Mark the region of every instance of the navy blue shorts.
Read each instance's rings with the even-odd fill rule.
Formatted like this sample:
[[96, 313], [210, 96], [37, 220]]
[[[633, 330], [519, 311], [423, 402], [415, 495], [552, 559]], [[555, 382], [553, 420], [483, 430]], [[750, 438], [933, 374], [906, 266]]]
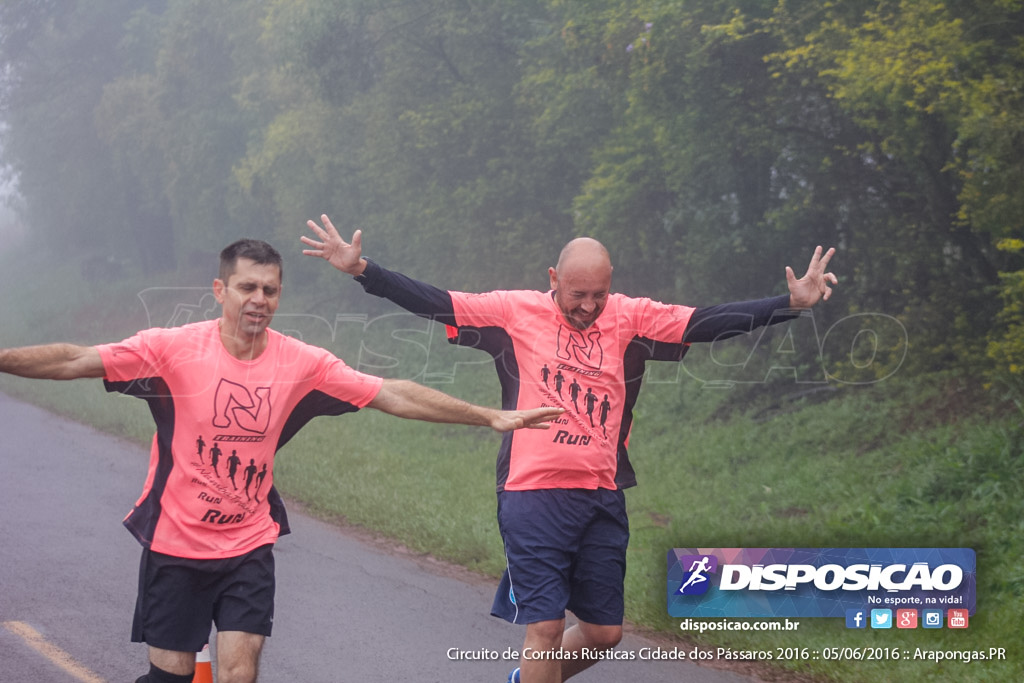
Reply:
[[132, 642], [143, 642], [158, 648], [182, 652], [198, 652], [209, 639], [211, 624], [215, 623], [219, 631], [240, 631], [270, 636], [274, 614], [275, 574], [273, 545], [264, 545], [240, 557], [211, 560], [200, 560], [180, 558], [144, 550], [140, 564], [139, 587], [132, 633]]
[[623, 491], [570, 489], [545, 490], [500, 492], [498, 500], [498, 523], [504, 542], [508, 565], [492, 605], [492, 614], [513, 623], [526, 623], [563, 619], [567, 608], [584, 622], [599, 625], [621, 625], [624, 617], [624, 582], [629, 531]]

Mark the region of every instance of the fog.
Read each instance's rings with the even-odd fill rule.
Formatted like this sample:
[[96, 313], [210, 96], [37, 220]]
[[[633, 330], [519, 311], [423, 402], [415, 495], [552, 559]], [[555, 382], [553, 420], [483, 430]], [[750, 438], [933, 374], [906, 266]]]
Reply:
[[[617, 291], [695, 306], [785, 292], [785, 265], [801, 272], [816, 245], [840, 247], [835, 267], [849, 275], [822, 328], [853, 310], [897, 316], [941, 362], [962, 342], [959, 358], [977, 357], [1002, 303], [993, 293], [1001, 273], [1024, 269], [1024, 252], [997, 248], [1019, 234], [1024, 210], [1021, 119], [1008, 113], [1022, 90], [1017, 51], [1024, 26], [995, 6], [983, 17], [959, 16], [956, 2], [928, 17], [895, 7], [891, 32], [880, 38], [863, 15], [824, 5], [814, 19], [838, 36], [833, 45], [796, 21], [774, 18], [774, 4], [607, 2], [591, 12], [587, 3], [358, 2], [343, 0], [208, 3], [180, 0], [92, 0], [88, 2], [10, 2], [0, 4], [0, 111], [5, 122], [1, 163], [18, 169], [27, 227], [3, 214], [0, 235], [5, 247], [43, 233], [51, 253], [96, 281], [125, 275], [182, 284], [207, 281], [212, 255], [240, 236], [267, 239], [285, 255], [289, 284], [316, 304], [331, 275], [298, 252], [306, 220], [328, 213], [344, 235], [362, 228], [367, 256], [448, 289], [546, 288], [545, 272], [567, 240], [582, 233], [600, 239], [612, 253]], [[931, 64], [927, 84], [911, 69], [886, 68], [876, 57], [884, 52], [893, 64]], [[916, 98], [902, 105], [885, 94], [903, 92]]]
[[10, 184], [0, 185], [0, 252], [18, 248], [23, 244], [27, 231], [21, 219], [11, 205], [19, 199]]

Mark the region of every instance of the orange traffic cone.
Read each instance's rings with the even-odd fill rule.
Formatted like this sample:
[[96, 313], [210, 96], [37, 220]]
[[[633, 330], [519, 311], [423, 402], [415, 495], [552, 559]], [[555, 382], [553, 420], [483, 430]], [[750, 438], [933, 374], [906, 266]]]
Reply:
[[205, 644], [200, 652], [196, 653], [196, 662], [193, 683], [213, 683], [212, 669], [209, 649], [209, 645]]

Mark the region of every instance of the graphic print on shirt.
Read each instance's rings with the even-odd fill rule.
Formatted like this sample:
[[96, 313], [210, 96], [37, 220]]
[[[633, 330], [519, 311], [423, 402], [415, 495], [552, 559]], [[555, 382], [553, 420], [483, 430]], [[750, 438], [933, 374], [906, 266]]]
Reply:
[[[244, 444], [258, 444], [265, 440], [272, 413], [271, 386], [258, 386], [251, 389], [222, 377], [214, 393], [213, 412], [210, 424], [216, 429], [208, 453], [208, 462], [204, 461], [202, 454], [204, 442], [202, 434], [196, 438], [198, 462], [191, 462], [194, 473], [192, 484], [203, 488], [196, 497], [209, 505], [202, 517], [201, 522], [213, 524], [229, 524], [241, 522], [249, 515], [256, 514], [257, 506], [262, 502], [260, 495], [268, 470], [268, 463], [257, 464], [255, 458], [246, 456]], [[233, 512], [222, 509], [232, 504], [241, 510]]]
[[[555, 432], [552, 439], [553, 443], [571, 446], [589, 446], [592, 439], [608, 442], [607, 422], [612, 410], [608, 393], [600, 392], [602, 384], [600, 379], [604, 373], [602, 367], [605, 355], [601, 340], [601, 331], [594, 329], [580, 331], [560, 324], [555, 341], [556, 371], [554, 377], [554, 396], [551, 392], [548, 380], [551, 371], [546, 363], [541, 369], [540, 376], [545, 392], [558, 405], [563, 405], [566, 409], [565, 415], [554, 423], [560, 426]], [[562, 391], [568, 382], [568, 398]], [[561, 425], [575, 429], [564, 429]]]
[[248, 432], [264, 434], [270, 422], [271, 410], [269, 398], [271, 387], [258, 387], [254, 390], [255, 396], [244, 386], [225, 379], [221, 379], [214, 396], [215, 410], [213, 426], [224, 429], [235, 425]]
[[604, 353], [600, 341], [601, 333], [597, 330], [576, 330], [561, 324], [558, 331], [557, 346], [557, 357], [571, 369], [585, 374], [590, 373], [599, 376], [602, 366]]

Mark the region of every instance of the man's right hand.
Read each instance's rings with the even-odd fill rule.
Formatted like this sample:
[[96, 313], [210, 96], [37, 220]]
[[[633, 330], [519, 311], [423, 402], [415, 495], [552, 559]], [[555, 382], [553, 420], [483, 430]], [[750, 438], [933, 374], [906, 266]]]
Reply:
[[327, 215], [321, 215], [322, 227], [312, 220], [307, 221], [307, 225], [321, 241], [317, 241], [307, 236], [302, 236], [300, 241], [312, 248], [303, 250], [303, 254], [324, 259], [339, 270], [353, 276], [361, 275], [366, 267], [366, 260], [361, 257], [361, 230], [356, 230], [353, 235], [351, 243], [345, 242], [333, 225]]
[[533, 429], [549, 429], [552, 421], [561, 416], [566, 411], [559, 407], [547, 407], [519, 410], [507, 410], [497, 411], [491, 422], [491, 428], [499, 432], [506, 432], [524, 428]]

